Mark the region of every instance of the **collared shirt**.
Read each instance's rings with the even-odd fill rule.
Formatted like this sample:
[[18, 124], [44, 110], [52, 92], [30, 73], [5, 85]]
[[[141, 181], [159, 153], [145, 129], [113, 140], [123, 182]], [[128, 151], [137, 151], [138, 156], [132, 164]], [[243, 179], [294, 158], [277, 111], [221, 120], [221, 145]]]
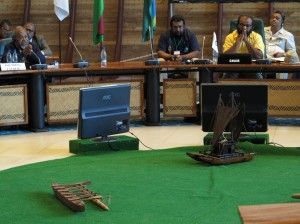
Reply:
[[185, 30], [182, 36], [178, 38], [174, 37], [172, 33], [169, 31], [162, 33], [160, 37], [158, 42], [157, 51], [159, 50], [173, 55], [175, 50], [176, 51], [180, 51], [180, 54], [187, 54], [194, 51], [198, 51], [200, 50], [200, 46], [198, 42], [197, 38], [194, 32], [193, 32], [187, 28], [185, 28]]
[[264, 28], [265, 32], [266, 45], [267, 55], [268, 58], [273, 58], [275, 53], [280, 52], [286, 52], [291, 51], [296, 52], [296, 49], [295, 42], [293, 34], [282, 28], [275, 33], [273, 34], [271, 30], [271, 26]]
[[[265, 46], [262, 39], [261, 35], [253, 31], [252, 31], [248, 37], [248, 40], [251, 45], [255, 47], [253, 48], [259, 49], [263, 54], [264, 56], [264, 50]], [[223, 47], [223, 52], [225, 52], [229, 49], [235, 44], [237, 40], [239, 35], [236, 29], [233, 32], [226, 36], [225, 41]], [[244, 41], [243, 41], [238, 48], [236, 53], [249, 53], [246, 45]]]

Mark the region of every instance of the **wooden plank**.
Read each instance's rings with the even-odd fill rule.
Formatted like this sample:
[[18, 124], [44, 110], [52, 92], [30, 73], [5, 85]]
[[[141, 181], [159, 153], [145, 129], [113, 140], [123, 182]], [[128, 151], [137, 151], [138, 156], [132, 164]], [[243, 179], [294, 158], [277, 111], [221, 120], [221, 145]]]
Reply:
[[300, 223], [300, 203], [287, 203], [283, 204], [272, 204], [258, 205], [242, 206], [238, 206], [238, 209], [242, 220], [244, 224], [268, 224], [266, 223], [279, 224], [293, 224]]

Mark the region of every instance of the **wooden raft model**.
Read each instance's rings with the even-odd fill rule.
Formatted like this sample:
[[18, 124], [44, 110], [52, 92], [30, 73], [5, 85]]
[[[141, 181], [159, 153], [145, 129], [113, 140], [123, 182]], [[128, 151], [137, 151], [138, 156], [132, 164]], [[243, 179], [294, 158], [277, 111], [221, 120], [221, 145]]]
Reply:
[[87, 188], [86, 185], [88, 185], [92, 183], [91, 181], [85, 181], [87, 182], [83, 182], [71, 184], [67, 184], [61, 185], [62, 184], [53, 183], [51, 184], [54, 194], [58, 200], [59, 200], [68, 207], [72, 210], [77, 212], [81, 212], [85, 211], [85, 207], [84, 200], [90, 200], [92, 201], [104, 210], [107, 211], [110, 209], [101, 201], [103, 198], [103, 196], [98, 195], [92, 191]]
[[300, 193], [295, 193], [297, 194], [293, 194], [292, 197], [292, 198], [299, 199], [300, 199]]

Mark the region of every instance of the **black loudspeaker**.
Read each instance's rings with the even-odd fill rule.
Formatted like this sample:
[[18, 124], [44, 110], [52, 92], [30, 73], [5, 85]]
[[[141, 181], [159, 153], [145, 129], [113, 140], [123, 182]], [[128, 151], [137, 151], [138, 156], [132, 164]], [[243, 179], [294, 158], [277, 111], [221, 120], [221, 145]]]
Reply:
[[259, 64], [271, 64], [271, 59], [256, 59], [256, 62], [254, 63]]
[[195, 65], [196, 64], [210, 64], [210, 60], [208, 59], [197, 59], [193, 61]]
[[159, 65], [162, 63], [157, 59], [149, 59], [151, 60], [146, 60], [145, 63], [145, 65]]

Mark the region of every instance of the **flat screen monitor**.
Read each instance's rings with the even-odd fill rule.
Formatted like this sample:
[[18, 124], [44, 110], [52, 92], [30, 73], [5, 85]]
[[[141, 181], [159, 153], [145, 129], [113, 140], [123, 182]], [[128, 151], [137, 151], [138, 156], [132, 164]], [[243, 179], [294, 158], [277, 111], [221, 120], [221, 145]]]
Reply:
[[201, 108], [202, 130], [206, 132], [212, 132], [213, 122], [214, 117], [217, 103], [221, 93], [224, 104], [228, 104], [231, 94], [234, 94], [235, 100], [238, 104], [245, 106], [245, 112], [243, 128], [242, 132], [266, 132], [268, 129], [268, 88], [267, 84], [235, 84], [213, 83], [203, 83], [201, 86]]
[[117, 85], [109, 85], [94, 87], [85, 88], [81, 88], [79, 92], [79, 103], [78, 126], [78, 138], [81, 139], [95, 138], [96, 141], [101, 141], [112, 140], [108, 137], [111, 135], [128, 132], [130, 124], [130, 84], [119, 84]]

